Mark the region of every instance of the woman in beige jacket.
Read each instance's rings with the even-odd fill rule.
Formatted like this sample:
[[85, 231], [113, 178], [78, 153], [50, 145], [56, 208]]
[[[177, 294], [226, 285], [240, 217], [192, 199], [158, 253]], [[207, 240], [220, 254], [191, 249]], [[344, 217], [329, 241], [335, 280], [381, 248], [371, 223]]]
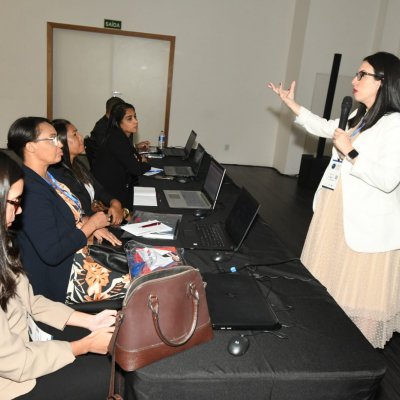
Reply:
[[[113, 331], [116, 311], [106, 310], [96, 315], [91, 315], [78, 312], [62, 304], [51, 301], [42, 296], [35, 296], [20, 262], [18, 252], [13, 245], [13, 238], [8, 229], [12, 224], [16, 215], [21, 213], [21, 198], [23, 190], [23, 172], [16, 162], [0, 151], [0, 396], [1, 400], [14, 399], [61, 399], [66, 398], [85, 399], [106, 398], [105, 384], [98, 381], [101, 376], [107, 376], [109, 369], [108, 358], [86, 353], [105, 354]], [[62, 331], [66, 325], [84, 328], [93, 332], [82, 335], [81, 329], [69, 328], [75, 340], [71, 341], [55, 340], [45, 331], [41, 330], [37, 323], [43, 323]], [[85, 355], [75, 362], [76, 356]]]

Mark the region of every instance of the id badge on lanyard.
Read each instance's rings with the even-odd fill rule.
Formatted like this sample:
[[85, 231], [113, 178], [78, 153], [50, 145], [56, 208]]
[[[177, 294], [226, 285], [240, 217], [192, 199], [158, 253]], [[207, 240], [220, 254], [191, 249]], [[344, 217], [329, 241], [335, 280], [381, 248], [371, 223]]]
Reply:
[[53, 336], [40, 329], [31, 316], [31, 315], [28, 314], [27, 319], [28, 317], [28, 325], [29, 335], [32, 341], [48, 341], [53, 339]]
[[342, 164], [342, 160], [340, 159], [332, 159], [329, 165], [321, 183], [323, 187], [331, 190], [335, 190], [338, 181], [340, 176], [340, 172]]

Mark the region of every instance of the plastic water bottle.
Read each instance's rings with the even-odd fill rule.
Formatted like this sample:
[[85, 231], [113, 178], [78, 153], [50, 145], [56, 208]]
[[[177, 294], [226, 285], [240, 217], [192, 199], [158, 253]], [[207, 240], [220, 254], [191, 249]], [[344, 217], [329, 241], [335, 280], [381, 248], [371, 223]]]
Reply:
[[164, 148], [165, 142], [165, 134], [163, 130], [161, 130], [158, 141], [158, 145], [159, 149], [160, 149]]

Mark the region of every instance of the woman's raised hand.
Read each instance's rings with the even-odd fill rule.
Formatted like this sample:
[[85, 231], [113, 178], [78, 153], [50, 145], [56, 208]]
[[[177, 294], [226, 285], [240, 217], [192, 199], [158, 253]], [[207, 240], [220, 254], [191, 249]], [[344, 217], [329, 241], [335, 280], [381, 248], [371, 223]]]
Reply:
[[280, 82], [278, 86], [275, 86], [272, 82], [268, 83], [267, 87], [273, 90], [273, 92], [277, 94], [286, 105], [297, 115], [299, 114], [300, 110], [300, 105], [295, 102], [294, 98], [296, 82], [292, 81], [289, 88], [287, 89], [284, 88], [282, 82], [281, 84]]

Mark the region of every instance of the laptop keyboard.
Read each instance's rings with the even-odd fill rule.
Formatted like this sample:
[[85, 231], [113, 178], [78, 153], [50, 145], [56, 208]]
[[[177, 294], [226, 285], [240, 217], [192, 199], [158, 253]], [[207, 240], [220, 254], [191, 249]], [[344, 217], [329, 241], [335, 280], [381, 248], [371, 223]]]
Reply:
[[201, 224], [203, 225], [198, 224], [196, 227], [198, 235], [202, 244], [203, 245], [211, 247], [219, 246], [223, 247], [225, 244], [221, 230], [219, 225], [215, 224], [214, 225], [208, 224]]
[[183, 149], [179, 148], [166, 148], [161, 151], [167, 156], [185, 156], [185, 153]]
[[191, 174], [191, 170], [189, 168], [185, 167], [174, 167], [174, 169], [176, 173], [176, 174], [181, 175], [189, 175]]
[[185, 200], [187, 204], [189, 204], [194, 207], [200, 207], [204, 206], [204, 201], [199, 197], [198, 193], [194, 192], [187, 191], [183, 191], [182, 193], [181, 191], [182, 196]]

